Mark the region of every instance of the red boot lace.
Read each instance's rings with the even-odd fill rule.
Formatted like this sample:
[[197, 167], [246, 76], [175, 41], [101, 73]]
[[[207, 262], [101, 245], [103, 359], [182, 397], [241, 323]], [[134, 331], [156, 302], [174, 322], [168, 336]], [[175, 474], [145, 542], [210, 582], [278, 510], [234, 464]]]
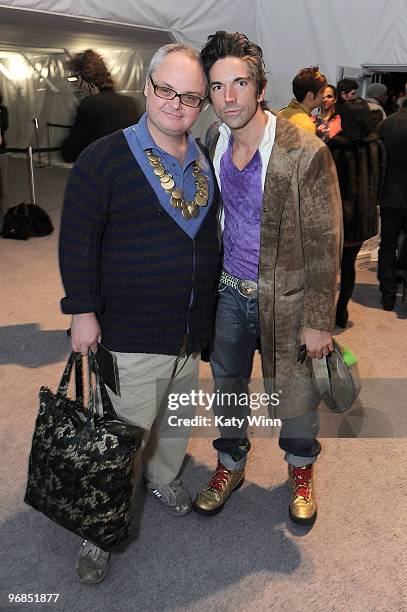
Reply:
[[229, 472], [222, 464], [218, 464], [218, 466], [209, 483], [208, 487], [217, 490], [221, 490], [227, 483]]
[[295, 468], [295, 466], [292, 470], [292, 474], [294, 479], [295, 495], [303, 497], [305, 499], [307, 499], [309, 495], [309, 491], [310, 481], [312, 477], [312, 467], [306, 468]]

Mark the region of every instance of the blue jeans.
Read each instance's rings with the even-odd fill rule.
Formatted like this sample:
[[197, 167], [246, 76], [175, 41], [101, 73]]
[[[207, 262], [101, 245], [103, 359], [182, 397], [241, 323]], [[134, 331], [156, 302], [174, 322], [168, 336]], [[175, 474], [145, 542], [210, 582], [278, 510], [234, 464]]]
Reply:
[[[248, 388], [253, 364], [254, 353], [260, 342], [259, 318], [257, 297], [246, 297], [237, 290], [221, 283], [219, 287], [219, 298], [216, 315], [215, 338], [210, 358], [215, 385], [215, 389], [221, 397], [230, 397], [224, 394], [233, 394], [231, 397], [241, 397], [249, 392]], [[221, 437], [212, 442], [219, 455], [219, 459], [228, 470], [244, 469], [250, 444], [246, 437], [247, 417], [250, 412], [249, 402], [244, 405], [231, 401], [223, 401], [222, 405], [214, 403], [215, 416], [229, 419], [236, 417], [244, 420], [241, 427], [235, 419], [235, 424], [219, 426]], [[317, 410], [313, 411], [301, 416], [283, 420], [279, 441], [279, 445], [285, 452], [285, 460], [297, 468], [315, 462], [321, 449], [320, 444], [316, 439], [319, 429], [319, 414]]]

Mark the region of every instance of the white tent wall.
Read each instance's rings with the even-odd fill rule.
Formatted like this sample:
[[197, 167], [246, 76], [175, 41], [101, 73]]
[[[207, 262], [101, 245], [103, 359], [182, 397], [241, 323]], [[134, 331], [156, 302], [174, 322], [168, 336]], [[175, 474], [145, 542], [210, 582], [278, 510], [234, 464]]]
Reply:
[[[249, 7], [246, 0], [236, 0], [232, 3], [228, 0], [221, 0], [217, 2], [210, 0], [194, 0], [162, 1], [154, 5], [148, 2], [127, 0], [108, 7], [94, 0], [83, 2], [73, 2], [65, 0], [54, 1], [46, 0], [5, 0], [0, 7], [15, 9], [15, 18], [18, 23], [19, 10], [48, 13], [79, 18], [76, 27], [80, 31], [83, 19], [101, 20], [104, 24], [109, 23], [113, 25], [139, 26], [147, 29], [169, 31], [175, 40], [183, 42], [199, 49], [209, 34], [219, 29], [224, 29], [232, 31], [243, 30], [253, 39], [257, 39], [257, 12], [258, 0], [253, 0]], [[207, 104], [193, 130], [195, 135], [203, 137], [208, 126], [213, 121], [213, 113]], [[140, 80], [130, 85], [119, 79], [114, 68], [118, 64], [112, 60], [111, 54], [107, 54], [101, 49], [96, 48], [105, 58], [110, 67], [112, 67], [119, 89], [141, 89]], [[30, 126], [30, 135], [23, 138], [20, 130], [18, 141], [13, 141], [17, 130], [12, 126], [10, 134], [13, 142], [9, 139], [12, 146], [27, 146], [28, 141], [32, 139], [32, 126]], [[135, 46], [133, 50], [123, 50], [121, 60], [132, 65], [135, 56], [131, 52], [140, 55], [137, 45], [137, 35], [135, 34]], [[47, 121], [69, 123], [72, 119], [72, 96], [68, 105], [71, 109], [70, 116], [65, 113], [59, 118], [46, 118], [43, 114], [43, 123]], [[52, 132], [57, 139], [63, 136], [63, 131], [56, 129]], [[151, 56], [152, 50], [144, 56], [143, 68]], [[46, 146], [44, 142], [45, 131], [41, 128], [41, 145]], [[9, 86], [5, 91], [11, 95]], [[59, 143], [55, 141], [50, 144], [54, 146]], [[56, 95], [49, 93], [48, 97]]]
[[170, 30], [176, 39], [199, 48], [206, 39], [207, 35], [221, 29], [236, 31], [242, 30], [255, 39], [257, 35], [257, 12], [258, 0], [246, 1], [248, 0], [162, 0], [154, 4], [145, 0], [124, 0], [112, 6], [95, 0], [78, 1], [64, 0], [3, 0], [0, 7], [17, 8], [94, 19], [99, 19], [113, 23], [147, 27], [154, 29]]
[[[11, 82], [0, 72], [0, 89], [3, 93], [4, 102], [9, 109], [10, 124], [7, 133], [7, 143], [10, 148], [25, 148], [31, 145], [37, 147], [33, 119], [37, 117], [39, 126], [39, 146], [48, 147], [48, 134], [47, 123], [66, 125], [72, 124], [80, 98], [75, 95], [81, 93], [67, 79], [65, 63], [69, 59], [67, 55], [44, 54], [40, 55], [25, 53], [27, 60], [34, 66], [36, 71], [20, 56], [14, 55], [13, 62], [16, 57], [20, 59], [26, 73]], [[144, 101], [143, 90], [145, 65], [149, 62], [152, 50], [133, 50], [99, 49], [114, 77], [117, 90], [136, 99], [141, 114], [144, 109]], [[51, 127], [49, 147], [58, 147], [68, 132], [67, 128]], [[11, 60], [3, 59], [0, 51], [0, 62], [12, 72], [10, 65]]]
[[[268, 0], [218, 0], [164, 0], [155, 4], [141, 0], [124, 0], [111, 6], [92, 0], [81, 1], [61, 0], [5, 0], [0, 7], [16, 8], [16, 21], [20, 9], [78, 18], [77, 29], [84, 27], [83, 20], [98, 20], [104, 24], [119, 24], [144, 28], [153, 35], [154, 30], [169, 32], [175, 39], [200, 48], [209, 34], [221, 29], [232, 31], [242, 31], [262, 46], [269, 77], [267, 97], [273, 108], [278, 109], [285, 105], [292, 96], [291, 81], [299, 68], [317, 63], [330, 82], [336, 82], [337, 65], [358, 66], [364, 63], [375, 64], [407, 64], [407, 38], [403, 35], [407, 30], [407, 2], [403, 0], [296, 0], [286, 0], [282, 3], [273, 3]], [[202, 113], [194, 132], [202, 136], [213, 114], [207, 110]], [[137, 46], [135, 35], [134, 52]]]
[[357, 67], [364, 63], [377, 64], [407, 64], [407, 2], [402, 0], [286, 0], [277, 6], [267, 0], [259, 0], [258, 15], [258, 40], [263, 49], [269, 74], [268, 98], [273, 108], [278, 109], [286, 105], [292, 96], [291, 82], [298, 69], [317, 63], [330, 82], [336, 83], [337, 65], [353, 66]]
[[[9, 128], [6, 135], [8, 146], [12, 148], [25, 148], [30, 145], [37, 146], [33, 120], [37, 117], [39, 124], [40, 146], [47, 147], [46, 130], [46, 122], [67, 123], [73, 115], [76, 107], [70, 86], [64, 77], [64, 70], [60, 56], [26, 53], [27, 62], [23, 57], [16, 54], [10, 60], [0, 59], [6, 68], [14, 75], [12, 63], [20, 59], [22, 69], [18, 79], [14, 77], [12, 83], [0, 74], [0, 88], [4, 96], [4, 102], [9, 109]], [[45, 84], [44, 76], [47, 80], [48, 84]], [[55, 88], [50, 89], [49, 84]]]

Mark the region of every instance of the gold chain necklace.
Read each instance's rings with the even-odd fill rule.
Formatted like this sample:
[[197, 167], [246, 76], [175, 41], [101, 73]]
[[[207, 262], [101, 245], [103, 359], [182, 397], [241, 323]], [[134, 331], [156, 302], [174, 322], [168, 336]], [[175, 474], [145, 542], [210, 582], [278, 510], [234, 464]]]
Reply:
[[179, 188], [175, 188], [175, 182], [172, 176], [164, 167], [161, 162], [161, 158], [153, 153], [151, 149], [147, 149], [145, 153], [150, 164], [153, 168], [154, 174], [159, 178], [161, 187], [170, 195], [170, 203], [173, 208], [179, 208], [184, 218], [188, 220], [199, 216], [199, 208], [207, 205], [209, 197], [209, 191], [208, 180], [204, 173], [199, 161], [200, 160], [196, 160], [193, 167], [192, 174], [195, 178], [196, 190], [193, 201], [187, 201], [184, 197], [183, 190]]

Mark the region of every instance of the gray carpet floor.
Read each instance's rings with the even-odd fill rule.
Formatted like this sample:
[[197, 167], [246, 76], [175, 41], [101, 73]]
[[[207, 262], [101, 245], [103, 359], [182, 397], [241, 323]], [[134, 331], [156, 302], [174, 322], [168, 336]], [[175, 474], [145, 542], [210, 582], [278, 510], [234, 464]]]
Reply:
[[[399, 611], [407, 611], [407, 469], [406, 442], [407, 304], [398, 304], [393, 313], [381, 310], [374, 269], [360, 270], [350, 312], [351, 325], [337, 337], [357, 354], [365, 384], [358, 406], [349, 415], [336, 417], [323, 412], [323, 450], [316, 470], [319, 516], [312, 530], [292, 525], [287, 516], [288, 494], [286, 468], [275, 437], [254, 435], [246, 482], [217, 517], [207, 518], [192, 514], [176, 519], [164, 513], [155, 500], [140, 493], [135, 538], [124, 551], [114, 555], [106, 581], [96, 586], [80, 586], [75, 573], [75, 559], [81, 541], [23, 503], [30, 443], [38, 405], [38, 389], [43, 384], [56, 388], [69, 348], [65, 332], [70, 320], [59, 311], [59, 300], [63, 294], [58, 271], [57, 254], [58, 226], [66, 168], [36, 169], [37, 201], [51, 213], [57, 230], [49, 237], [20, 242], [0, 239], [0, 412], [1, 416], [0, 609], [8, 609], [8, 593], [60, 593], [55, 604], [20, 604], [9, 607], [17, 610], [188, 611], [218, 610], [223, 611]], [[216, 458], [208, 436], [191, 438], [182, 479], [194, 496], [215, 466]], [[11, 205], [27, 197], [25, 161], [10, 161]], [[257, 358], [253, 377], [259, 377], [260, 367]], [[209, 376], [207, 366], [202, 366], [202, 376]]]

